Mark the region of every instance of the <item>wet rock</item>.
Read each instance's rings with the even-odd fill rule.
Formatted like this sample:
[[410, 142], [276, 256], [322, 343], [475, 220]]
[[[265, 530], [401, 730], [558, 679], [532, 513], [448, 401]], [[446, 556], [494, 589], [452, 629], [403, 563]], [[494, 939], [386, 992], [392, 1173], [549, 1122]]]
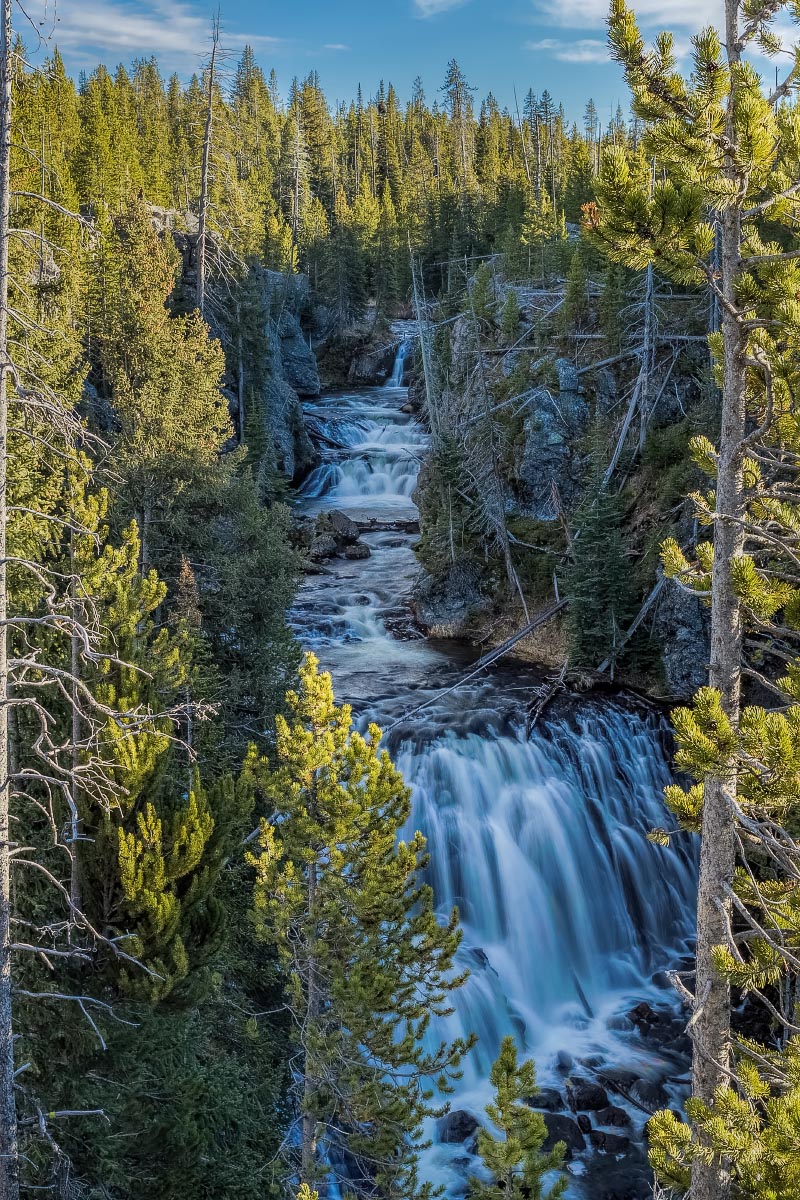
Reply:
[[663, 1083], [656, 1080], [637, 1079], [631, 1089], [632, 1096], [641, 1104], [650, 1111], [654, 1112], [666, 1106], [668, 1102], [668, 1095]]
[[358, 542], [360, 537], [360, 527], [344, 513], [335, 509], [327, 513], [327, 523], [335, 537], [344, 542], [352, 544]]
[[639, 1029], [648, 1028], [652, 1025], [659, 1022], [659, 1016], [651, 1006], [646, 1002], [642, 1002], [627, 1014], [632, 1023]]
[[613, 1134], [597, 1129], [592, 1129], [590, 1136], [590, 1142], [594, 1148], [608, 1154], [616, 1155], [625, 1154], [629, 1151], [631, 1144], [629, 1138]]
[[565, 1074], [569, 1073], [574, 1068], [574, 1058], [569, 1052], [561, 1050], [557, 1053], [555, 1061], [555, 1067], [560, 1073]]
[[590, 1134], [592, 1127], [591, 1119], [585, 1114], [581, 1114], [577, 1116], [577, 1122], [580, 1129], [583, 1134], [586, 1135]]
[[532, 1108], [554, 1112], [562, 1111], [566, 1106], [561, 1094], [557, 1089], [551, 1088], [542, 1088], [529, 1097], [525, 1097], [525, 1103]]
[[609, 1107], [609, 1099], [606, 1089], [601, 1085], [585, 1079], [576, 1078], [569, 1081], [567, 1085], [567, 1097], [570, 1108], [574, 1111], [596, 1111]]
[[317, 537], [312, 541], [309, 553], [312, 560], [317, 562], [329, 558], [334, 557], [338, 551], [338, 546], [335, 538], [329, 535], [323, 535]]
[[359, 543], [347, 546], [344, 551], [346, 559], [355, 560], [365, 560], [371, 558], [371, 552], [369, 546], [365, 543], [359, 542]]
[[445, 1144], [458, 1144], [466, 1142], [479, 1129], [479, 1121], [470, 1113], [463, 1110], [456, 1110], [440, 1118], [437, 1125], [438, 1142]]
[[567, 1160], [575, 1153], [583, 1152], [586, 1147], [585, 1139], [577, 1122], [573, 1118], [559, 1114], [544, 1112], [543, 1117], [547, 1130], [547, 1137], [542, 1148], [545, 1153], [553, 1149], [557, 1143], [561, 1142], [565, 1143], [567, 1148], [566, 1155]]
[[610, 1104], [608, 1107], [597, 1111], [596, 1116], [597, 1123], [602, 1126], [625, 1127], [631, 1125], [631, 1117], [624, 1109]]
[[629, 1092], [640, 1077], [635, 1071], [625, 1067], [609, 1066], [603, 1069], [600, 1076], [604, 1085], [612, 1090], [621, 1090], [622, 1093]]
[[611, 1154], [596, 1154], [589, 1159], [584, 1179], [586, 1196], [594, 1200], [653, 1200], [653, 1177], [645, 1156], [638, 1148], [632, 1147], [629, 1153], [619, 1158]]

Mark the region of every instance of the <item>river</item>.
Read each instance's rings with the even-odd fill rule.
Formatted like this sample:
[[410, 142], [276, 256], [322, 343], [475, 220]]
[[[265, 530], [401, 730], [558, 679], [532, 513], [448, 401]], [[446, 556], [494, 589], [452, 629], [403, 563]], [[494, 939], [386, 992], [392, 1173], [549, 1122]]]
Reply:
[[[473, 975], [455, 999], [456, 1013], [436, 1034], [474, 1031], [479, 1037], [452, 1105], [480, 1117], [489, 1095], [488, 1074], [503, 1035], [512, 1032], [524, 1054], [536, 1059], [539, 1084], [564, 1090], [565, 1074], [616, 1065], [664, 1083], [671, 1100], [681, 1093], [680, 1068], [640, 1035], [623, 1014], [643, 1000], [662, 1006], [673, 1001], [657, 974], [690, 951], [695, 869], [691, 846], [679, 839], [669, 852], [648, 843], [646, 832], [666, 822], [661, 792], [670, 775], [663, 718], [640, 707], [590, 699], [543, 719], [528, 739], [523, 717], [536, 677], [528, 667], [497, 666], [450, 692], [469, 670], [466, 650], [420, 638], [409, 618], [408, 597], [419, 571], [412, 534], [401, 530], [418, 517], [412, 497], [426, 444], [425, 433], [409, 411], [400, 362], [386, 387], [325, 396], [307, 407], [313, 424], [325, 434], [324, 460], [304, 485], [297, 505], [306, 516], [336, 508], [360, 524], [372, 556], [364, 561], [331, 559], [322, 574], [307, 576], [291, 616], [298, 635], [332, 673], [338, 698], [387, 729], [387, 744], [413, 790], [412, 826], [430, 839], [431, 881], [442, 913], [458, 905], [465, 933], [461, 955]], [[469, 1153], [463, 1144], [443, 1144], [435, 1127], [423, 1172], [454, 1196], [463, 1195]], [[570, 1197], [600, 1197], [587, 1183], [588, 1149], [571, 1160]], [[631, 1107], [634, 1139], [647, 1118]]]

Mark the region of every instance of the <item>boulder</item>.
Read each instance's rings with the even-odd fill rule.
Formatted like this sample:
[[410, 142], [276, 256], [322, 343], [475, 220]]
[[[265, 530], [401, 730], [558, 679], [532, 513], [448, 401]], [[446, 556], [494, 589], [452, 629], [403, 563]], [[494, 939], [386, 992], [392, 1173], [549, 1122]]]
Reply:
[[605, 1153], [614, 1155], [625, 1154], [629, 1151], [631, 1143], [629, 1138], [593, 1128], [590, 1135], [590, 1140], [593, 1147]]
[[318, 561], [333, 557], [338, 553], [338, 546], [335, 538], [329, 535], [323, 535], [317, 537], [312, 541], [309, 553], [312, 560]]
[[593, 1200], [653, 1200], [653, 1176], [644, 1154], [633, 1145], [622, 1158], [609, 1153], [593, 1155], [587, 1160], [587, 1170], [583, 1180], [585, 1195]]
[[439, 1142], [445, 1144], [458, 1144], [466, 1142], [479, 1129], [479, 1121], [470, 1113], [463, 1110], [454, 1110], [437, 1121], [437, 1132]]
[[331, 510], [327, 515], [327, 522], [333, 534], [337, 539], [350, 544], [358, 542], [360, 537], [360, 530], [358, 525], [345, 514], [338, 510]]
[[592, 1127], [591, 1120], [588, 1115], [582, 1113], [577, 1116], [577, 1122], [580, 1129], [583, 1134], [586, 1135], [590, 1134]]
[[597, 1111], [609, 1107], [609, 1099], [606, 1089], [599, 1084], [582, 1078], [573, 1078], [567, 1082], [567, 1097], [570, 1108], [574, 1111]]
[[547, 1130], [547, 1137], [542, 1148], [545, 1153], [551, 1150], [560, 1142], [565, 1143], [567, 1148], [566, 1159], [572, 1158], [573, 1154], [583, 1152], [586, 1147], [585, 1139], [576, 1121], [572, 1118], [564, 1115], [544, 1112], [543, 1117]]
[[631, 1117], [624, 1109], [610, 1104], [609, 1106], [596, 1112], [596, 1118], [598, 1125], [604, 1126], [621, 1127], [625, 1127], [631, 1125]]
[[631, 1090], [631, 1094], [644, 1107], [653, 1112], [666, 1107], [668, 1100], [667, 1092], [663, 1084], [657, 1080], [637, 1079]]
[[531, 1108], [556, 1112], [563, 1111], [565, 1104], [560, 1092], [556, 1089], [552, 1088], [541, 1088], [537, 1092], [530, 1096], [525, 1098], [525, 1103]]
[[371, 551], [369, 547], [366, 543], [361, 542], [347, 546], [344, 551], [346, 559], [353, 560], [365, 560], [371, 558]]

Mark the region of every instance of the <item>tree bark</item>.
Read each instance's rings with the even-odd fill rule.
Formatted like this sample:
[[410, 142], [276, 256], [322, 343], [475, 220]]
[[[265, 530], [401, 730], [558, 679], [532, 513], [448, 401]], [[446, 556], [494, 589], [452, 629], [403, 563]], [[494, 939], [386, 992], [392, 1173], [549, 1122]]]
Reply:
[[11, 790], [9, 744], [9, 677], [7, 535], [8, 504], [8, 411], [11, 368], [8, 343], [11, 129], [12, 119], [12, 17], [11, 0], [2, 0], [0, 36], [0, 1195], [5, 1200], [19, 1200], [18, 1132], [14, 1086], [14, 1061], [11, 944], [11, 838], [10, 822]]
[[[718, 220], [724, 347], [722, 413], [717, 484], [712, 595], [710, 684], [720, 692], [723, 709], [735, 728], [740, 717], [743, 628], [741, 605], [732, 585], [731, 563], [744, 552], [742, 457], [742, 444], [746, 429], [745, 339], [737, 317], [735, 287], [740, 267], [741, 227], [741, 203], [725, 209]], [[698, 892], [695, 1008], [693, 1027], [693, 1096], [709, 1104], [718, 1088], [729, 1084], [731, 1018], [729, 982], [714, 969], [713, 954], [715, 947], [727, 945], [730, 914], [728, 891], [735, 868], [734, 807], [737, 791], [736, 765], [732, 759], [729, 770], [706, 779]], [[692, 1165], [692, 1200], [726, 1200], [731, 1191], [730, 1165], [724, 1160]], [[738, 33], [738, 0], [726, 0], [726, 31], [729, 59], [735, 59]], [[736, 99], [732, 87], [728, 105], [728, 133], [735, 139], [733, 116]], [[729, 158], [727, 172], [734, 179], [736, 167]]]
[[213, 109], [216, 61], [219, 39], [219, 25], [216, 19], [212, 31], [212, 50], [209, 63], [207, 103], [202, 155], [197, 260], [197, 274], [196, 297], [197, 307], [201, 315], [204, 315], [206, 292], [207, 262], [207, 225], [209, 202], [209, 184], [210, 162], [213, 127]]
[[[312, 1186], [315, 1176], [318, 1122], [314, 1110], [314, 1097], [318, 1086], [314, 1073], [314, 1067], [306, 1051], [304, 1070], [304, 1106], [301, 1131], [301, 1156], [302, 1180]], [[320, 1004], [316, 957], [312, 953], [308, 959], [306, 1019], [306, 1028], [313, 1028], [319, 1018]], [[309, 868], [308, 887], [309, 936], [317, 939], [314, 924], [317, 888], [317, 866], [313, 861]]]

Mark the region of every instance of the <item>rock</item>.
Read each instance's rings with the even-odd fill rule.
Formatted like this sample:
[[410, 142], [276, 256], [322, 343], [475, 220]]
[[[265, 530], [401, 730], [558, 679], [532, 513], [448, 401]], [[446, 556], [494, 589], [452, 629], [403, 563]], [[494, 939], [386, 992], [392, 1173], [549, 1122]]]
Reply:
[[309, 553], [312, 560], [317, 561], [329, 558], [335, 556], [338, 551], [338, 546], [335, 538], [329, 535], [323, 535], [315, 538], [312, 542]]
[[577, 391], [561, 392], [557, 397], [545, 386], [535, 389], [531, 396], [523, 429], [521, 452], [517, 473], [520, 489], [535, 519], [547, 521], [557, 517], [553, 501], [553, 485], [557, 488], [563, 504], [569, 506], [577, 499], [585, 480], [585, 464], [577, 450], [587, 430], [589, 421], [589, 405]]
[[668, 1095], [663, 1083], [655, 1080], [637, 1079], [631, 1089], [632, 1096], [647, 1109], [654, 1112], [667, 1106], [668, 1100]]
[[557, 1089], [551, 1088], [542, 1088], [529, 1097], [525, 1097], [525, 1103], [532, 1108], [554, 1112], [562, 1111], [566, 1107], [561, 1094]]
[[585, 1114], [579, 1114], [577, 1117], [577, 1122], [580, 1129], [583, 1134], [586, 1135], [590, 1134], [592, 1128], [591, 1119]]
[[658, 1023], [660, 1017], [647, 1002], [642, 1002], [627, 1014], [632, 1023], [638, 1028], [646, 1027]]
[[424, 575], [415, 589], [412, 599], [412, 609], [418, 622], [431, 636], [452, 637], [464, 636], [471, 618], [489, 607], [490, 601], [481, 590], [481, 569], [475, 564], [463, 560], [455, 563], [445, 573], [435, 576]]
[[664, 647], [662, 658], [666, 680], [671, 693], [680, 698], [692, 696], [707, 681], [710, 652], [709, 641], [709, 615], [701, 600], [681, 589], [676, 581], [668, 580], [659, 599], [654, 622], [654, 633]]
[[614, 1155], [627, 1153], [631, 1147], [630, 1138], [605, 1132], [598, 1129], [592, 1129], [590, 1136], [590, 1140], [593, 1147], [606, 1153]]
[[609, 1066], [604, 1068], [600, 1074], [603, 1084], [613, 1091], [619, 1089], [623, 1092], [629, 1092], [640, 1077], [635, 1071], [622, 1067]]
[[591, 1156], [587, 1162], [587, 1170], [584, 1179], [586, 1196], [594, 1200], [653, 1200], [653, 1176], [644, 1154], [635, 1147], [631, 1147], [629, 1153], [620, 1158], [608, 1153]]
[[286, 308], [280, 317], [278, 328], [281, 361], [284, 377], [292, 389], [301, 397], [317, 397], [321, 391], [321, 384], [316, 359], [311, 348], [305, 338], [297, 316]]
[[567, 1074], [574, 1068], [574, 1058], [569, 1052], [561, 1050], [557, 1054], [555, 1060], [555, 1067], [561, 1074]]
[[445, 1144], [459, 1144], [467, 1141], [479, 1129], [479, 1121], [470, 1113], [463, 1110], [455, 1110], [440, 1118], [437, 1125], [438, 1142]]
[[610, 1104], [609, 1106], [596, 1112], [596, 1118], [598, 1125], [604, 1126], [623, 1127], [631, 1125], [631, 1117], [624, 1109]]
[[580, 1078], [568, 1080], [567, 1087], [567, 1097], [570, 1108], [574, 1111], [595, 1111], [603, 1109], [609, 1106], [609, 1099], [606, 1089], [599, 1084]]
[[360, 542], [353, 545], [349, 545], [344, 549], [345, 557], [350, 560], [365, 560], [371, 558], [371, 550], [367, 544]]
[[327, 513], [327, 522], [336, 538], [347, 543], [355, 543], [359, 541], [360, 535], [360, 527], [345, 514], [335, 509]]
[[544, 1112], [543, 1117], [547, 1130], [547, 1137], [542, 1148], [545, 1153], [553, 1149], [557, 1143], [562, 1142], [567, 1145], [566, 1158], [570, 1159], [574, 1153], [584, 1151], [586, 1147], [585, 1139], [577, 1123], [573, 1118], [559, 1114]]

